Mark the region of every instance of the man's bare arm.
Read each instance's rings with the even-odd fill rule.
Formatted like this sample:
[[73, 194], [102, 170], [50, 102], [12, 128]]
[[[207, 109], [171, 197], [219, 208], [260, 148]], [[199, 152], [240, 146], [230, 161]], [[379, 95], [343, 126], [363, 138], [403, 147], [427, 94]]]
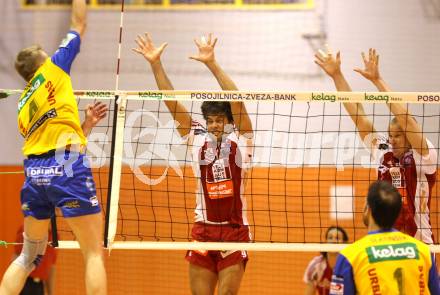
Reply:
[[[171, 82], [167, 75], [161, 62], [161, 56], [168, 43], [163, 43], [160, 47], [156, 48], [154, 45], [149, 33], [145, 33], [145, 36], [138, 35], [136, 42], [138, 47], [131, 50], [142, 55], [149, 63], [153, 72], [159, 90], [174, 90]], [[191, 129], [191, 116], [181, 102], [165, 100], [165, 104], [170, 112], [174, 120], [178, 122], [177, 129], [181, 137], [183, 137], [189, 134]]]
[[[397, 103], [388, 103], [387, 105], [395, 117], [399, 125], [405, 133], [405, 135], [414, 150], [415, 149], [420, 155], [427, 155], [429, 151], [427, 143], [427, 138], [423, 135], [421, 126], [413, 117], [408, 108], [409, 105]], [[364, 64], [364, 70], [357, 68], [353, 70], [359, 73], [365, 78], [373, 83], [380, 92], [388, 92], [392, 91], [391, 89], [382, 77], [379, 70], [379, 56], [374, 48], [370, 48], [368, 54], [368, 59], [363, 51], [362, 53], [362, 57]]]
[[79, 33], [81, 37], [82, 38], [85, 32], [87, 24], [87, 9], [86, 0], [73, 0], [72, 2], [71, 23], [71, 30], [73, 30]]
[[[217, 38], [213, 38], [212, 34], [210, 33], [207, 38], [201, 36], [200, 40], [194, 39], [195, 43], [199, 50], [198, 54], [190, 57], [192, 59], [201, 62], [207, 66], [218, 82], [223, 91], [235, 91], [239, 89], [234, 82], [229, 76], [221, 67], [215, 58], [214, 49], [217, 42]], [[244, 103], [240, 102], [231, 102], [231, 108], [234, 122], [240, 134], [244, 134], [249, 138], [251, 138], [253, 133], [252, 124]]]
[[[322, 68], [327, 75], [332, 78], [336, 88], [338, 91], [342, 91], [351, 92], [352, 90], [341, 70], [341, 59], [340, 52], [337, 52], [336, 56], [334, 56], [330, 49], [327, 47], [326, 53], [321, 50], [315, 55], [315, 63]], [[361, 103], [344, 103], [343, 105], [353, 121], [358, 130], [360, 136], [362, 140], [371, 133], [375, 132], [374, 128], [372, 123], [366, 115], [363, 107]]]

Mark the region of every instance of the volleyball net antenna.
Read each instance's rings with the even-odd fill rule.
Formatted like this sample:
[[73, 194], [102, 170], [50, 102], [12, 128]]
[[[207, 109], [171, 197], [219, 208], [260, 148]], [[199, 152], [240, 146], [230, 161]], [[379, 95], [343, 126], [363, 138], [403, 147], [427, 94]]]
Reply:
[[[373, 123], [377, 133], [384, 134], [385, 143], [389, 124], [393, 117], [386, 103], [403, 103], [422, 127], [423, 135], [432, 142], [438, 154], [440, 145], [440, 93], [319, 92], [240, 92], [178, 91], [76, 91], [80, 113], [90, 103], [97, 101], [107, 102], [110, 108], [109, 115], [91, 132], [87, 149], [97, 187], [97, 193], [106, 215], [106, 241], [111, 249], [215, 249], [228, 250], [233, 249], [273, 251], [339, 251], [344, 245], [326, 244], [324, 235], [329, 226], [337, 225], [347, 230], [351, 242], [366, 234], [366, 227], [361, 220], [369, 184], [377, 179], [377, 165], [357, 133], [354, 123], [344, 108], [343, 103], [363, 103], [367, 116]], [[253, 125], [252, 158], [248, 168], [246, 185], [243, 192], [247, 205], [244, 210], [252, 235], [252, 243], [191, 243], [191, 230], [194, 220], [198, 179], [193, 171], [190, 148], [177, 131], [177, 125], [163, 100], [174, 100], [182, 102], [193, 121], [206, 125], [200, 110], [202, 101], [243, 101]], [[434, 185], [430, 202], [430, 219], [434, 237], [439, 237], [439, 218], [438, 185]], [[59, 220], [60, 248], [77, 247], [73, 236], [63, 222]], [[21, 91], [0, 90], [3, 96], [16, 95]], [[433, 251], [440, 250], [438, 245], [433, 245]], [[111, 178], [112, 182], [110, 190], [106, 189]], [[110, 147], [113, 140], [114, 144], [113, 155]], [[119, 98], [114, 109], [115, 96]], [[108, 170], [112, 161], [113, 170]]]

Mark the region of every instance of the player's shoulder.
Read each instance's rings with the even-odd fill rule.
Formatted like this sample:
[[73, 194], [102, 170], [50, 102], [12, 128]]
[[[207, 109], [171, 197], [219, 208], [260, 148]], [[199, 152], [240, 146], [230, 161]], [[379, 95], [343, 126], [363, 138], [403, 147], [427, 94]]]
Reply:
[[407, 237], [409, 243], [412, 243], [416, 245], [418, 249], [422, 251], [425, 254], [430, 255], [430, 250], [429, 246], [425, 243], [413, 237], [409, 236], [405, 234], [401, 234], [404, 235]]
[[343, 249], [340, 253], [343, 256], [348, 260], [350, 260], [355, 257], [359, 255], [359, 253], [363, 251], [366, 240], [364, 239], [367, 237], [364, 237], [359, 240], [349, 245]]

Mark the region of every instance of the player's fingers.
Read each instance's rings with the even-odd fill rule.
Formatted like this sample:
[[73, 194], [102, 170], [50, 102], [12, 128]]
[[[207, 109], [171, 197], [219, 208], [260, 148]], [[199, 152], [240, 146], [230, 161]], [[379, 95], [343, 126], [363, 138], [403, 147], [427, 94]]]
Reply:
[[368, 63], [368, 59], [367, 61], [366, 56], [364, 52], [361, 52], [362, 59], [365, 65]]
[[189, 59], [196, 60], [196, 61], [200, 61], [200, 59], [196, 56], [190, 56]]
[[315, 54], [315, 58], [316, 57], [322, 61], [325, 61], [326, 58], [327, 60], [328, 56], [328, 55], [320, 49], [319, 49], [317, 54]]
[[203, 46], [207, 45], [207, 41], [205, 37], [206, 36], [201, 36], [201, 40], [200, 38], [201, 42], [200, 42]]
[[139, 47], [141, 49], [145, 48], [146, 45], [145, 44], [142, 40], [142, 39], [139, 38], [135, 40], [135, 41]]
[[132, 48], [131, 50], [137, 53], [142, 54], [142, 51], [140, 49], [136, 48]]
[[317, 60], [321, 62], [324, 62], [325, 61], [323, 57], [321, 57], [319, 53], [318, 53], [314, 55], [316, 59]]
[[333, 55], [332, 50], [328, 44], [325, 44], [325, 48], [326, 50], [328, 55], [332, 55], [332, 53]]
[[373, 53], [372, 48], [370, 48], [369, 51], [369, 61], [372, 61], [373, 57], [372, 51]]
[[97, 106], [95, 106], [95, 109], [97, 109], [97, 111], [102, 112], [106, 112], [108, 109], [106, 104], [101, 103]]
[[316, 64], [322, 68], [323, 66], [323, 62], [322, 62], [319, 60], [314, 60], [315, 64]]
[[217, 42], [218, 38], [215, 38], [212, 44], [212, 47], [216, 47], [215, 46]]
[[338, 51], [336, 55], [336, 60], [339, 61], [340, 61], [340, 51]]
[[166, 42], [162, 44], [159, 48], [159, 51], [161, 54], [168, 45], [168, 43]]
[[201, 46], [200, 42], [196, 39], [194, 39], [194, 41], [197, 47], [200, 48]]
[[140, 42], [137, 44], [142, 44], [142, 46], [144, 46], [148, 43], [147, 42], [143, 36], [139, 35], [137, 35], [137, 42]]
[[376, 65], [379, 66], [379, 55], [377, 55], [376, 60]]
[[362, 75], [366, 74], [365, 73], [362, 69], [356, 68], [355, 67], [354, 71]]
[[148, 32], [145, 32], [146, 42], [147, 40], [147, 42], [152, 44], [153, 42], [151, 36]]
[[208, 39], [207, 44], [211, 44], [212, 38], [212, 33], [209, 33], [208, 35]]

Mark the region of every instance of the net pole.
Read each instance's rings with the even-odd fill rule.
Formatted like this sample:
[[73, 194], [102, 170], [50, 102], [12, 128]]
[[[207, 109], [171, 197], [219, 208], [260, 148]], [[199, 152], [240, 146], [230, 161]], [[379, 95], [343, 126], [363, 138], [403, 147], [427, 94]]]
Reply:
[[108, 188], [106, 217], [104, 233], [104, 247], [108, 248], [111, 243], [114, 239], [116, 232], [118, 208], [121, 171], [122, 153], [123, 149], [122, 140], [117, 143], [117, 138], [123, 138], [123, 131], [125, 119], [126, 95], [122, 94], [119, 94], [119, 80], [122, 42], [123, 22], [125, 0], [122, 0], [121, 7], [120, 18], [119, 39], [117, 61], [116, 75], [115, 84], [113, 124], [111, 147]]

